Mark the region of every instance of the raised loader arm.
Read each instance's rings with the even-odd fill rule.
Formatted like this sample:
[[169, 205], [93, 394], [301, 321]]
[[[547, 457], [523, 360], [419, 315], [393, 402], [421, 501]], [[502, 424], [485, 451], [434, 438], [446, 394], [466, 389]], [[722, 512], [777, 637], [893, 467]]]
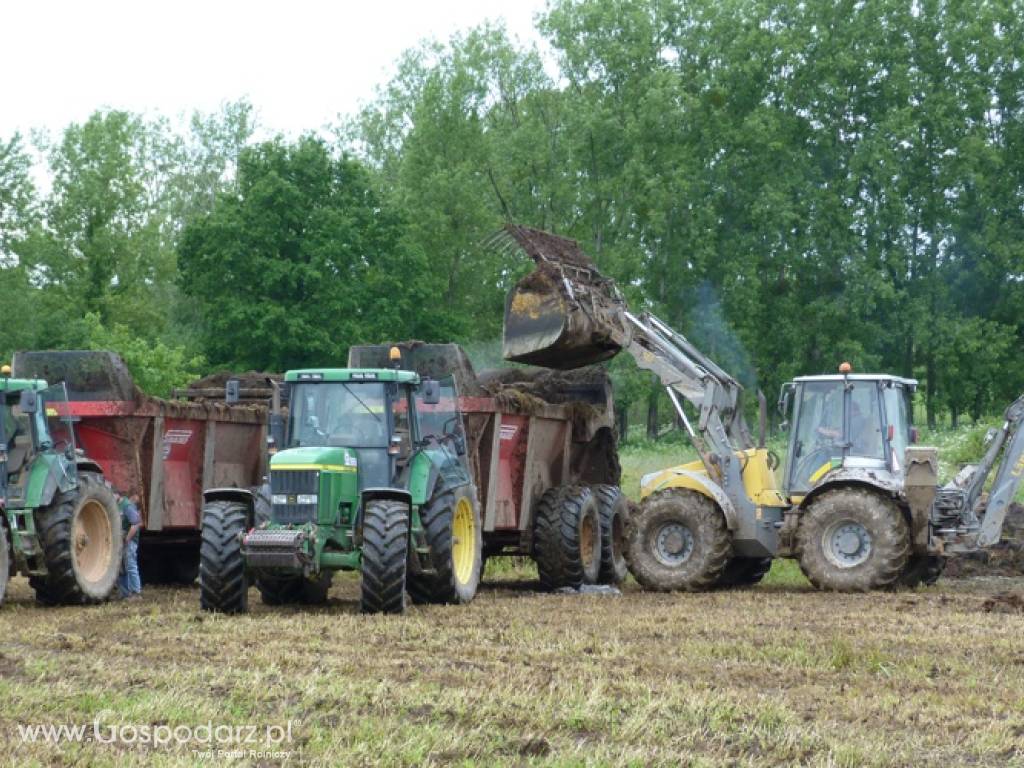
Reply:
[[[734, 501], [747, 501], [735, 452], [754, 445], [742, 411], [742, 386], [680, 334], [651, 313], [631, 314], [613, 282], [602, 276], [574, 241], [536, 230], [510, 225], [494, 241], [499, 244], [511, 243], [527, 252], [537, 264], [536, 271], [519, 282], [509, 295], [506, 307], [503, 350], [506, 359], [556, 368], [574, 368], [607, 359], [621, 350], [631, 355], [639, 367], [658, 375], [709, 473]], [[693, 426], [682, 408], [681, 396], [700, 410], [697, 425]]]

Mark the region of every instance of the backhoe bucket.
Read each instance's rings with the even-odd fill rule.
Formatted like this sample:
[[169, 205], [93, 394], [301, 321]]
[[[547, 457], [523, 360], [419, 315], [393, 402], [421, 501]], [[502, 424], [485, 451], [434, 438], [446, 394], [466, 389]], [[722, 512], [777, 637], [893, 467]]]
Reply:
[[19, 377], [45, 379], [50, 384], [64, 382], [70, 401], [133, 401], [136, 394], [134, 382], [122, 359], [116, 353], [105, 351], [85, 351], [59, 350], [55, 351], [23, 351], [14, 353], [12, 364], [13, 373]]
[[528, 228], [508, 225], [496, 242], [512, 242], [537, 262], [537, 268], [517, 283], [507, 297], [503, 331], [503, 355], [506, 360], [555, 369], [573, 369], [600, 362], [614, 356], [621, 348], [594, 319], [600, 315], [606, 315], [619, 302], [612, 283], [600, 275], [575, 241]]

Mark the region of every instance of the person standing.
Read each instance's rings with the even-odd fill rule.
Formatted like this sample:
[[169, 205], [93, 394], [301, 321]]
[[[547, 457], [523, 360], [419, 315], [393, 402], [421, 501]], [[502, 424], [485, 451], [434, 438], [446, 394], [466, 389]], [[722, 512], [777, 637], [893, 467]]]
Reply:
[[132, 493], [127, 497], [121, 496], [118, 503], [121, 512], [124, 537], [122, 569], [118, 584], [121, 598], [141, 598], [141, 582], [138, 565], [138, 546], [139, 532], [141, 528], [141, 517], [138, 509], [139, 497], [138, 493]]

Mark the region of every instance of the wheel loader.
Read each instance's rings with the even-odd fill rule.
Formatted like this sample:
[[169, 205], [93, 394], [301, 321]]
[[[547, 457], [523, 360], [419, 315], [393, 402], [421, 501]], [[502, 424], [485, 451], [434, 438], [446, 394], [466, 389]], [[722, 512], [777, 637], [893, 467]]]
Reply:
[[105, 482], [100, 467], [77, 451], [70, 421], [62, 411], [67, 399], [63, 383], [49, 386], [45, 380], [12, 378], [9, 366], [0, 367], [0, 565], [0, 599], [2, 603], [10, 574], [26, 574], [39, 602], [47, 605], [102, 602], [112, 594], [120, 568], [123, 539], [121, 517], [112, 488]]
[[[791, 426], [785, 463], [765, 448], [766, 400], [760, 395], [760, 434], [756, 444], [744, 419], [741, 384], [651, 312], [632, 313], [612, 280], [602, 276], [574, 240], [510, 224], [491, 241], [494, 246], [526, 253], [536, 264], [535, 270], [516, 284], [507, 297], [503, 333], [503, 355], [511, 361], [564, 369], [608, 359], [622, 351], [659, 377], [700, 459], [646, 475], [641, 482], [641, 506], [634, 518], [626, 552], [632, 573], [644, 587], [662, 590], [697, 590], [757, 583], [776, 557], [796, 558], [812, 585], [825, 590], [858, 591], [935, 582], [948, 554], [986, 547], [998, 541], [1006, 512], [1024, 474], [1023, 396], [1007, 409], [1002, 428], [991, 433], [985, 457], [942, 488], [937, 486], [937, 450], [915, 445], [916, 434], [910, 422], [910, 398], [918, 383], [911, 379], [883, 374], [859, 374], [844, 362], [837, 374], [799, 377], [783, 386], [778, 405]], [[684, 399], [696, 409], [696, 420], [692, 422], [683, 406]], [[996, 473], [987, 496], [982, 491], [994, 468]]]

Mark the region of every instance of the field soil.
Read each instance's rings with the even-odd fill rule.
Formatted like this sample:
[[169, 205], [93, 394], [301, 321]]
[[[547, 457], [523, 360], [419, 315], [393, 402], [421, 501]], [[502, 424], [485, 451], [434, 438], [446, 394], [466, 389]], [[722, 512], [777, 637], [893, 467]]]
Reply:
[[[694, 595], [645, 593], [628, 583], [622, 596], [538, 594], [532, 566], [493, 562], [477, 600], [465, 607], [413, 607], [404, 618], [359, 616], [357, 579], [337, 578], [326, 607], [264, 607], [253, 589], [251, 614], [234, 618], [199, 613], [197, 588], [146, 588], [144, 599], [86, 608], [39, 608], [23, 578], [14, 579], [0, 615], [0, 733], [7, 747], [0, 760], [9, 765], [605, 765], [1024, 766], [1024, 617], [1005, 596], [1024, 591], [1024, 580], [1007, 578], [944, 580], [935, 588], [882, 594], [838, 595], [813, 592], [791, 563], [777, 563], [767, 583], [752, 589]], [[254, 742], [206, 744], [196, 740], [148, 745], [130, 737], [147, 727], [181, 735], [206, 723], [253, 728]], [[27, 738], [23, 728], [41, 725], [82, 725], [92, 740]], [[267, 728], [285, 728], [291, 723], [291, 741], [266, 744]]]

